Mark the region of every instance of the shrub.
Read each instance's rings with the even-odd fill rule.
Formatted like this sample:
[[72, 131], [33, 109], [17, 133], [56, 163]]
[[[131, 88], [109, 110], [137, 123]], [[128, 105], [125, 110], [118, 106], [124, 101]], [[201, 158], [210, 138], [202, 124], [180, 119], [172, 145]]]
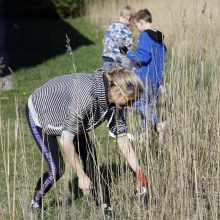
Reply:
[[84, 12], [84, 4], [85, 0], [18, 0], [20, 1], [14, 0], [9, 0], [4, 3], [5, 10], [5, 14], [8, 15], [30, 15], [40, 17], [45, 17], [49, 18], [60, 17], [62, 18], [71, 16], [72, 17], [76, 17], [82, 15]]
[[52, 0], [57, 11], [59, 15], [59, 16], [63, 17], [67, 17], [69, 16], [74, 17], [82, 15], [84, 12], [84, 0]]

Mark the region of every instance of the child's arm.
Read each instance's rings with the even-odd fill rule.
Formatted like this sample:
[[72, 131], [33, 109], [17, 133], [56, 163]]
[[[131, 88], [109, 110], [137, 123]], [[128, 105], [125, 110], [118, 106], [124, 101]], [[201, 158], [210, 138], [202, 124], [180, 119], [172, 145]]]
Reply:
[[136, 52], [130, 51], [127, 52], [127, 56], [133, 61], [140, 64], [141, 65], [147, 65], [151, 60], [150, 46], [147, 43], [147, 35], [146, 37], [145, 33], [142, 33], [139, 38], [139, 39]]

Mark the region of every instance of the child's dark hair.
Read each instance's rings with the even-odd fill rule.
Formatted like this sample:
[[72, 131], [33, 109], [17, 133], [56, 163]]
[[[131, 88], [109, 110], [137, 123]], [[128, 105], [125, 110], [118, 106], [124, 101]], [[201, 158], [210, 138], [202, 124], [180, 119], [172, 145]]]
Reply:
[[148, 23], [152, 23], [152, 16], [149, 10], [147, 9], [142, 9], [144, 10], [140, 10], [135, 14], [134, 19], [136, 21], [144, 20], [145, 21]]

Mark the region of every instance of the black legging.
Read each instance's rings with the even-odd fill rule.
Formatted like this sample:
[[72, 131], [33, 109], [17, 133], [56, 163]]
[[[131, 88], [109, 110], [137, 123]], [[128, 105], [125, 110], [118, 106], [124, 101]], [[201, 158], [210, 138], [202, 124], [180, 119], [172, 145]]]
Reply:
[[[33, 120], [29, 110], [28, 106], [26, 106], [26, 115], [29, 126], [32, 134], [35, 140], [49, 167], [49, 171], [45, 172], [42, 179], [40, 178], [35, 188], [34, 201], [41, 205], [43, 195], [47, 193], [56, 181], [58, 181], [63, 175], [65, 171], [65, 165], [56, 136], [47, 135], [47, 134], [43, 132], [42, 128], [36, 126]], [[86, 173], [93, 183], [93, 188], [92, 193], [95, 199], [97, 205], [101, 205], [100, 187], [106, 181], [102, 181], [98, 171], [96, 151], [94, 144], [91, 141], [87, 133], [81, 134], [75, 137], [74, 142], [75, 149], [82, 161], [84, 166], [84, 172]], [[104, 203], [109, 203], [109, 194], [108, 190], [105, 190], [109, 187], [107, 186], [104, 187], [105, 193], [102, 192]], [[102, 191], [104, 189], [101, 187]], [[102, 184], [100, 185], [100, 181]]]

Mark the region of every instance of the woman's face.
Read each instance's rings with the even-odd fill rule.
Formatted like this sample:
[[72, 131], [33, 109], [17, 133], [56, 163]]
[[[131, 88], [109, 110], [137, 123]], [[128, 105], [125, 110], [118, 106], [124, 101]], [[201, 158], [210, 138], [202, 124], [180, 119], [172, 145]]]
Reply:
[[110, 91], [109, 98], [109, 102], [114, 103], [118, 109], [123, 109], [125, 107], [129, 106], [133, 100], [129, 99], [122, 89], [117, 85], [113, 87]]

